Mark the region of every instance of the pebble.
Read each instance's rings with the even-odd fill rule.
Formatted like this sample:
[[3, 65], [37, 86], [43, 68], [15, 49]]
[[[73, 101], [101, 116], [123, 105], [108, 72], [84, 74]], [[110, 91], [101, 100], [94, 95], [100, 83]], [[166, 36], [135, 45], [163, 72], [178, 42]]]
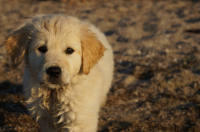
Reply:
[[128, 26], [127, 21], [129, 20], [125, 18], [123, 19], [122, 19], [118, 22], [118, 26], [121, 27], [127, 27]]
[[157, 32], [158, 29], [157, 24], [145, 22], [143, 25], [143, 30], [146, 32], [153, 32], [153, 33]]
[[137, 43], [141, 43], [143, 41], [149, 40], [153, 38], [154, 36], [154, 34], [149, 35], [143, 36], [140, 38], [135, 40], [134, 42]]
[[184, 21], [187, 23], [196, 23], [200, 22], [200, 17], [195, 17], [197, 18], [191, 18]]
[[185, 17], [184, 10], [183, 8], [180, 8], [175, 11], [175, 12], [179, 19], [180, 18], [184, 18]]
[[129, 42], [129, 39], [125, 37], [121, 36], [119, 36], [116, 41], [118, 42], [122, 42], [125, 43]]
[[133, 75], [128, 76], [127, 78], [125, 78], [124, 82], [123, 82], [125, 87], [126, 87], [137, 80], [136, 79]]
[[136, 66], [134, 70], [134, 76], [138, 79], [144, 80], [148, 80], [152, 78], [154, 74], [150, 67], [144, 66]]
[[116, 30], [109, 30], [105, 32], [104, 32], [106, 36], [111, 36], [116, 33]]

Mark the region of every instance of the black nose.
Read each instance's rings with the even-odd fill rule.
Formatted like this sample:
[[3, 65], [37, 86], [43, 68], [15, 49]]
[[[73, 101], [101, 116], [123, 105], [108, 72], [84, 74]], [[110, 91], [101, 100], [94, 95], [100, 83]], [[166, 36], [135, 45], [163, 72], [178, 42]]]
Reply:
[[53, 66], [51, 67], [50, 67], [46, 69], [46, 73], [51, 77], [58, 78], [61, 74], [61, 68], [57, 66]]

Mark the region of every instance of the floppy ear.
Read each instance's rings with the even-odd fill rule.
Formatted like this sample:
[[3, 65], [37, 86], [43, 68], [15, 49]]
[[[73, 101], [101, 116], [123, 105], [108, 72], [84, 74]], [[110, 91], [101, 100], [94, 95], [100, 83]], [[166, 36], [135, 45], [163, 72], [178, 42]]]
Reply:
[[11, 66], [16, 66], [21, 63], [23, 59], [27, 48], [28, 46], [29, 41], [30, 43], [31, 38], [29, 34], [29, 26], [25, 26], [15, 31], [10, 35], [8, 37], [6, 41], [5, 42], [5, 46], [7, 53], [9, 57], [9, 59]]
[[81, 69], [84, 74], [88, 74], [90, 71], [90, 70], [98, 61], [103, 55], [105, 50], [105, 48], [102, 44], [98, 39], [95, 34], [91, 31], [87, 29], [82, 29], [81, 45], [82, 47], [82, 69]]

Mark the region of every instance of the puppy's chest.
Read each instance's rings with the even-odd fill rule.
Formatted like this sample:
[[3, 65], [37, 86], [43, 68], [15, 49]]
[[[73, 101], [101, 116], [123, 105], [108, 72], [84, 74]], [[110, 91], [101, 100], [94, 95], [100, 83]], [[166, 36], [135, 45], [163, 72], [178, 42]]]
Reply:
[[52, 117], [54, 128], [55, 126], [58, 130], [59, 128], [61, 129], [67, 126], [73, 125], [72, 124], [75, 120], [76, 116], [74, 111], [73, 108], [74, 102], [68, 97], [63, 97], [63, 99], [59, 99], [58, 95], [56, 94], [58, 93], [52, 92], [50, 98], [49, 111], [51, 117]]
[[[33, 100], [32, 98], [34, 104], [37, 102], [39, 104], [35, 105], [38, 107], [40, 107], [35, 109], [37, 114], [33, 116], [39, 117], [39, 120], [42, 120], [49, 119], [51, 123], [47, 125], [51, 125], [55, 128], [59, 130], [59, 129], [61, 130], [67, 127], [68, 127], [72, 126], [76, 119], [76, 115], [74, 111], [75, 100], [73, 99], [73, 95], [71, 91], [67, 90], [60, 89], [58, 90], [40, 89], [38, 95], [40, 95], [40, 97], [39, 97], [32, 96]], [[35, 107], [36, 106], [34, 105], [31, 106]], [[36, 100], [39, 98], [39, 101]], [[42, 112], [37, 112], [37, 111], [41, 111]]]

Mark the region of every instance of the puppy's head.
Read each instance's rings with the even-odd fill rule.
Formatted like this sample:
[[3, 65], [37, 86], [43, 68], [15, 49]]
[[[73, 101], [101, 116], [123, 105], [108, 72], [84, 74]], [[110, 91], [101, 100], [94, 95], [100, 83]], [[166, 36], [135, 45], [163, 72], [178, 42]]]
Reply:
[[67, 17], [55, 15], [48, 15], [36, 17], [31, 20], [25, 25], [18, 29], [7, 38], [5, 45], [11, 61], [13, 65], [17, 65], [25, 58], [25, 65], [28, 69], [32, 78], [38, 82], [43, 85], [47, 85], [53, 88], [57, 86], [63, 85], [67, 85], [75, 75], [80, 74], [89, 74], [89, 73], [93, 67], [103, 55], [105, 48], [96, 36], [96, 34], [89, 29], [89, 24], [83, 23], [77, 19], [72, 17]]

